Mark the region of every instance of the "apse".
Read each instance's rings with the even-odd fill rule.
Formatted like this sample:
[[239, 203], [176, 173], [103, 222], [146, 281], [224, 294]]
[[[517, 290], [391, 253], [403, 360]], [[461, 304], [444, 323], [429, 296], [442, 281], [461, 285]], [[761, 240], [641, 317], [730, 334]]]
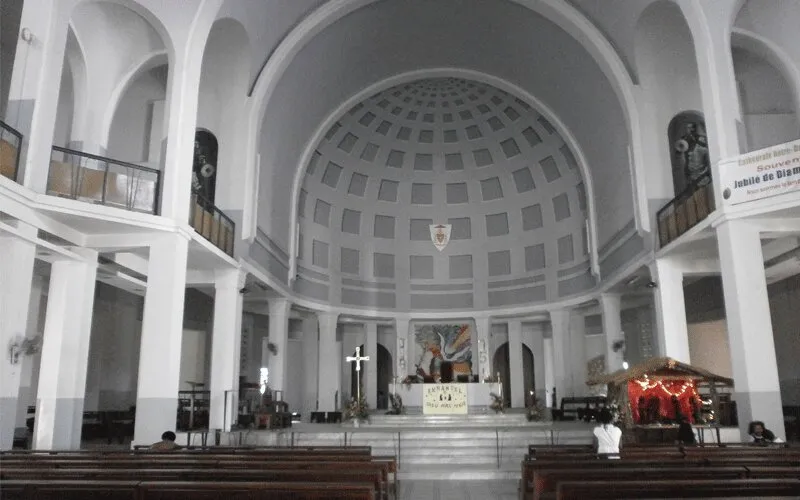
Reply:
[[[357, 104], [340, 116], [319, 141], [306, 168], [298, 203], [299, 238], [298, 267], [295, 292], [310, 299], [357, 308], [396, 310], [469, 310], [473, 308], [498, 308], [554, 301], [589, 290], [596, 284], [590, 269], [586, 231], [586, 196], [577, 161], [569, 145], [546, 117], [527, 102], [489, 84], [458, 78], [426, 78], [388, 88]], [[446, 246], [439, 250], [432, 240], [432, 227], [443, 225]]]

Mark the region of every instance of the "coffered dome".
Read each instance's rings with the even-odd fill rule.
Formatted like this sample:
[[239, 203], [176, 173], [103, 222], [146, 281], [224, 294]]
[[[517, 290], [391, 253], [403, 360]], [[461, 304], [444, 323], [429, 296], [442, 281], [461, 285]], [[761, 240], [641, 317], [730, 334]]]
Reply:
[[[586, 195], [575, 157], [555, 127], [529, 104], [491, 85], [457, 78], [424, 79], [386, 89], [353, 107], [336, 121], [319, 143], [307, 167], [299, 199], [300, 231], [300, 258], [295, 289], [300, 295], [337, 305], [386, 310], [455, 310], [503, 308], [557, 300], [590, 289], [596, 283], [590, 269], [586, 238]], [[430, 225], [451, 224], [451, 241], [441, 253], [432, 244]]]

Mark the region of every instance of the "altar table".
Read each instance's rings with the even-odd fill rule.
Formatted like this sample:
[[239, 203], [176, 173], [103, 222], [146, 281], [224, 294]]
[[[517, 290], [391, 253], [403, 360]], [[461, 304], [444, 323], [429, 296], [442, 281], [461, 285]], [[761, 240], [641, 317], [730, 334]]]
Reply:
[[396, 391], [402, 399], [405, 407], [411, 409], [422, 409], [425, 391], [428, 388], [441, 385], [458, 387], [466, 389], [467, 408], [469, 413], [484, 412], [491, 403], [491, 392], [500, 395], [500, 384], [496, 383], [464, 383], [442, 384], [418, 384], [407, 385], [397, 384]]

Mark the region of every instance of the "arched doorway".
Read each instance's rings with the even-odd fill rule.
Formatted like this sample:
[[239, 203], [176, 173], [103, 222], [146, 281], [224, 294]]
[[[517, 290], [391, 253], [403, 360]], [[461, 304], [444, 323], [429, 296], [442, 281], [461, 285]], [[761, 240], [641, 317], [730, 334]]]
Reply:
[[206, 130], [197, 130], [195, 137], [192, 184], [192, 191], [202, 197], [203, 201], [211, 205], [215, 204], [215, 197], [217, 170], [218, 146], [218, 142], [214, 134]]
[[673, 183], [676, 196], [688, 187], [692, 182], [700, 182], [704, 176], [710, 175], [710, 161], [708, 151], [708, 140], [706, 134], [705, 121], [701, 113], [694, 111], [686, 111], [678, 114], [670, 121], [668, 128], [668, 137], [671, 154]]
[[[493, 357], [493, 365], [495, 373], [499, 372], [503, 382], [503, 396], [505, 407], [511, 407], [511, 395], [510, 384], [517, 383], [511, 379], [509, 356], [509, 344], [506, 342], [497, 348]], [[523, 376], [525, 400], [527, 404], [530, 393], [535, 390], [534, 356], [532, 352], [526, 345], [522, 344], [523, 364]]]
[[[377, 384], [376, 388], [377, 392], [376, 397], [377, 405], [377, 409], [388, 409], [388, 401], [389, 387], [392, 381], [392, 369], [393, 365], [391, 352], [379, 342], [377, 345]], [[355, 363], [350, 363], [351, 377], [351, 397], [355, 397], [357, 393], [357, 380], [356, 376]], [[362, 365], [361, 381], [363, 390], [366, 390], [366, 367]], [[364, 344], [360, 346], [362, 356], [366, 353]], [[351, 354], [355, 357], [355, 351]], [[375, 362], [372, 360], [365, 363]]]

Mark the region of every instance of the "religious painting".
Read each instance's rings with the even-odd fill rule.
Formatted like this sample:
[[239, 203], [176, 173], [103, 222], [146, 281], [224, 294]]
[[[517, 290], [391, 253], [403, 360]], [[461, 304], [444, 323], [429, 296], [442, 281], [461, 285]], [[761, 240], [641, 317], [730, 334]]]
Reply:
[[684, 112], [675, 116], [670, 123], [668, 131], [671, 155], [674, 190], [676, 196], [693, 184], [706, 185], [710, 180], [710, 161], [708, 143], [706, 132], [705, 122], [702, 115], [696, 112]]
[[198, 204], [213, 206], [215, 201], [215, 191], [217, 168], [218, 146], [217, 140], [213, 134], [204, 130], [197, 130], [195, 136], [192, 179], [192, 190], [194, 194], [198, 195]]
[[471, 326], [467, 324], [421, 324], [415, 326], [415, 340], [419, 357], [416, 363], [416, 374], [424, 378], [440, 379], [444, 363], [452, 368], [452, 372], [455, 377], [459, 375], [470, 375], [472, 371], [472, 357]]

